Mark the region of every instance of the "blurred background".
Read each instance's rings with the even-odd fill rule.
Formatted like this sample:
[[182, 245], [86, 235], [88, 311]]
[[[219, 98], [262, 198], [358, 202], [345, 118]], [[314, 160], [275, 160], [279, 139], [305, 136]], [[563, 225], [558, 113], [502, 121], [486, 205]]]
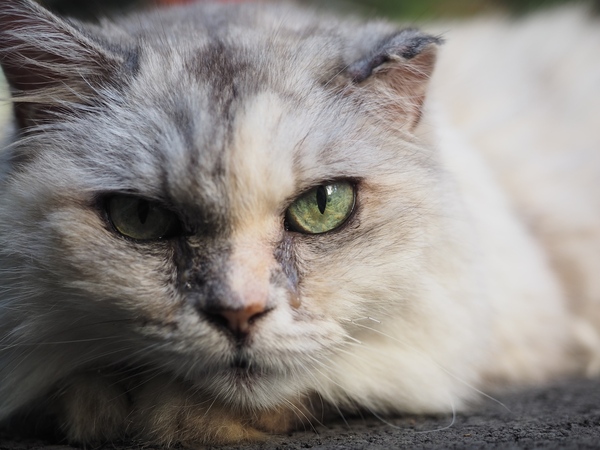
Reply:
[[[534, 10], [566, 3], [573, 3], [579, 0], [299, 0], [298, 2], [331, 9], [353, 12], [370, 16], [385, 16], [395, 19], [418, 21], [432, 20], [448, 18], [465, 18], [484, 13], [498, 12], [515, 15], [525, 14]], [[153, 4], [167, 4], [184, 3], [191, 0], [38, 0], [45, 6], [59, 13], [86, 18], [91, 18], [108, 14], [112, 14]], [[597, 11], [600, 11], [600, 0], [589, 0], [584, 3], [592, 3]], [[224, 0], [231, 2], [244, 0]]]

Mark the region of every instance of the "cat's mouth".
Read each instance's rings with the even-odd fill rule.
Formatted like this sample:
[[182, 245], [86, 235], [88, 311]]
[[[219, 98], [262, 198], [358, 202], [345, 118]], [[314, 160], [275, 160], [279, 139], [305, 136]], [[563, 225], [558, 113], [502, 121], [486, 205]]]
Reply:
[[250, 362], [248, 358], [238, 355], [237, 354], [231, 365], [231, 368], [235, 370], [249, 370], [250, 368]]
[[298, 384], [296, 379], [290, 380], [286, 375], [290, 369], [282, 359], [264, 359], [260, 356], [242, 350], [231, 355], [226, 364], [216, 367], [204, 376], [197, 377], [198, 385], [227, 405], [233, 405], [237, 408], [261, 409], [274, 407], [297, 395], [305, 387]]
[[281, 375], [273, 368], [264, 366], [258, 361], [249, 357], [236, 355], [231, 362], [221, 373], [222, 380], [233, 390], [244, 396], [250, 396], [249, 401], [253, 402], [253, 398], [257, 391], [261, 391], [268, 386], [272, 386]]
[[240, 355], [236, 355], [229, 368], [230, 374], [234, 376], [236, 381], [248, 383], [264, 377], [268, 375], [263, 368], [259, 367], [257, 364], [253, 364], [249, 358]]

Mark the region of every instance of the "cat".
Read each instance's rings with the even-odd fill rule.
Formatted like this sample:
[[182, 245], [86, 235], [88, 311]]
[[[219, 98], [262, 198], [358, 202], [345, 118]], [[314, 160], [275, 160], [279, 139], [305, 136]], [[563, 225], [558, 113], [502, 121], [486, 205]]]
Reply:
[[[597, 282], [600, 226], [597, 194], [575, 176], [571, 186], [556, 175], [565, 198], [550, 195], [553, 180], [526, 177], [527, 169], [542, 171], [545, 149], [512, 143], [502, 127], [468, 128], [483, 116], [477, 105], [486, 105], [492, 118], [494, 95], [511, 95], [491, 88], [489, 102], [468, 90], [482, 64], [506, 61], [485, 47], [469, 56], [452, 39], [466, 46], [477, 40], [475, 30], [441, 36], [384, 22], [335, 18], [283, 4], [199, 4], [154, 10], [91, 25], [57, 17], [29, 0], [4, 0], [0, 5], [0, 61], [11, 90], [15, 129], [0, 155], [0, 419], [51, 417], [71, 443], [96, 443], [131, 437], [158, 445], [222, 444], [261, 439], [323, 420], [330, 413], [438, 413], [466, 409], [483, 393], [509, 385], [543, 382], [555, 377], [597, 372], [600, 344]], [[497, 146], [510, 157], [522, 157], [518, 169], [494, 164]], [[577, 213], [570, 192], [593, 200]], [[527, 109], [518, 119], [539, 133]], [[555, 142], [562, 154], [577, 149]], [[599, 161], [596, 146], [586, 161]], [[449, 78], [463, 68], [469, 76]], [[580, 135], [599, 137], [587, 128]]]

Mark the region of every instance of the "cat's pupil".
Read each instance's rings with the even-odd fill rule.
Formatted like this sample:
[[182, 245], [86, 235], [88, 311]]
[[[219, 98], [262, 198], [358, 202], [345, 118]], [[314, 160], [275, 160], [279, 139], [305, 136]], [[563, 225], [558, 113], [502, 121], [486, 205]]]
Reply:
[[141, 200], [138, 203], [138, 217], [141, 224], [145, 224], [149, 215], [150, 210], [150, 206], [149, 202]]
[[325, 186], [319, 186], [316, 191], [316, 196], [318, 208], [322, 215], [323, 214], [324, 214], [326, 208], [327, 202], [327, 192]]

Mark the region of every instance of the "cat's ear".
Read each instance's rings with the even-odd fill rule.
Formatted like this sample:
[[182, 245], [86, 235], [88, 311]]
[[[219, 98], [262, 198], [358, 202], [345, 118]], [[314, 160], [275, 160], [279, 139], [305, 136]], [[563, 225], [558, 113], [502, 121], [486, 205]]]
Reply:
[[105, 77], [122, 63], [122, 58], [106, 49], [93, 39], [87, 36], [74, 24], [61, 19], [29, 0], [0, 0], [0, 64], [10, 87], [18, 122], [23, 128], [51, 115], [46, 113], [54, 109], [64, 109], [70, 104], [88, 104], [93, 97], [93, 91]]
[[379, 108], [384, 109], [386, 114], [390, 114], [394, 121], [402, 120], [412, 130], [418, 123], [420, 119], [429, 79], [435, 66], [437, 48], [442, 42], [441, 38], [425, 34], [415, 29], [405, 29], [381, 40], [365, 56], [351, 64], [346, 68], [345, 75], [353, 85], [361, 88], [368, 95], [372, 96], [375, 104]]

